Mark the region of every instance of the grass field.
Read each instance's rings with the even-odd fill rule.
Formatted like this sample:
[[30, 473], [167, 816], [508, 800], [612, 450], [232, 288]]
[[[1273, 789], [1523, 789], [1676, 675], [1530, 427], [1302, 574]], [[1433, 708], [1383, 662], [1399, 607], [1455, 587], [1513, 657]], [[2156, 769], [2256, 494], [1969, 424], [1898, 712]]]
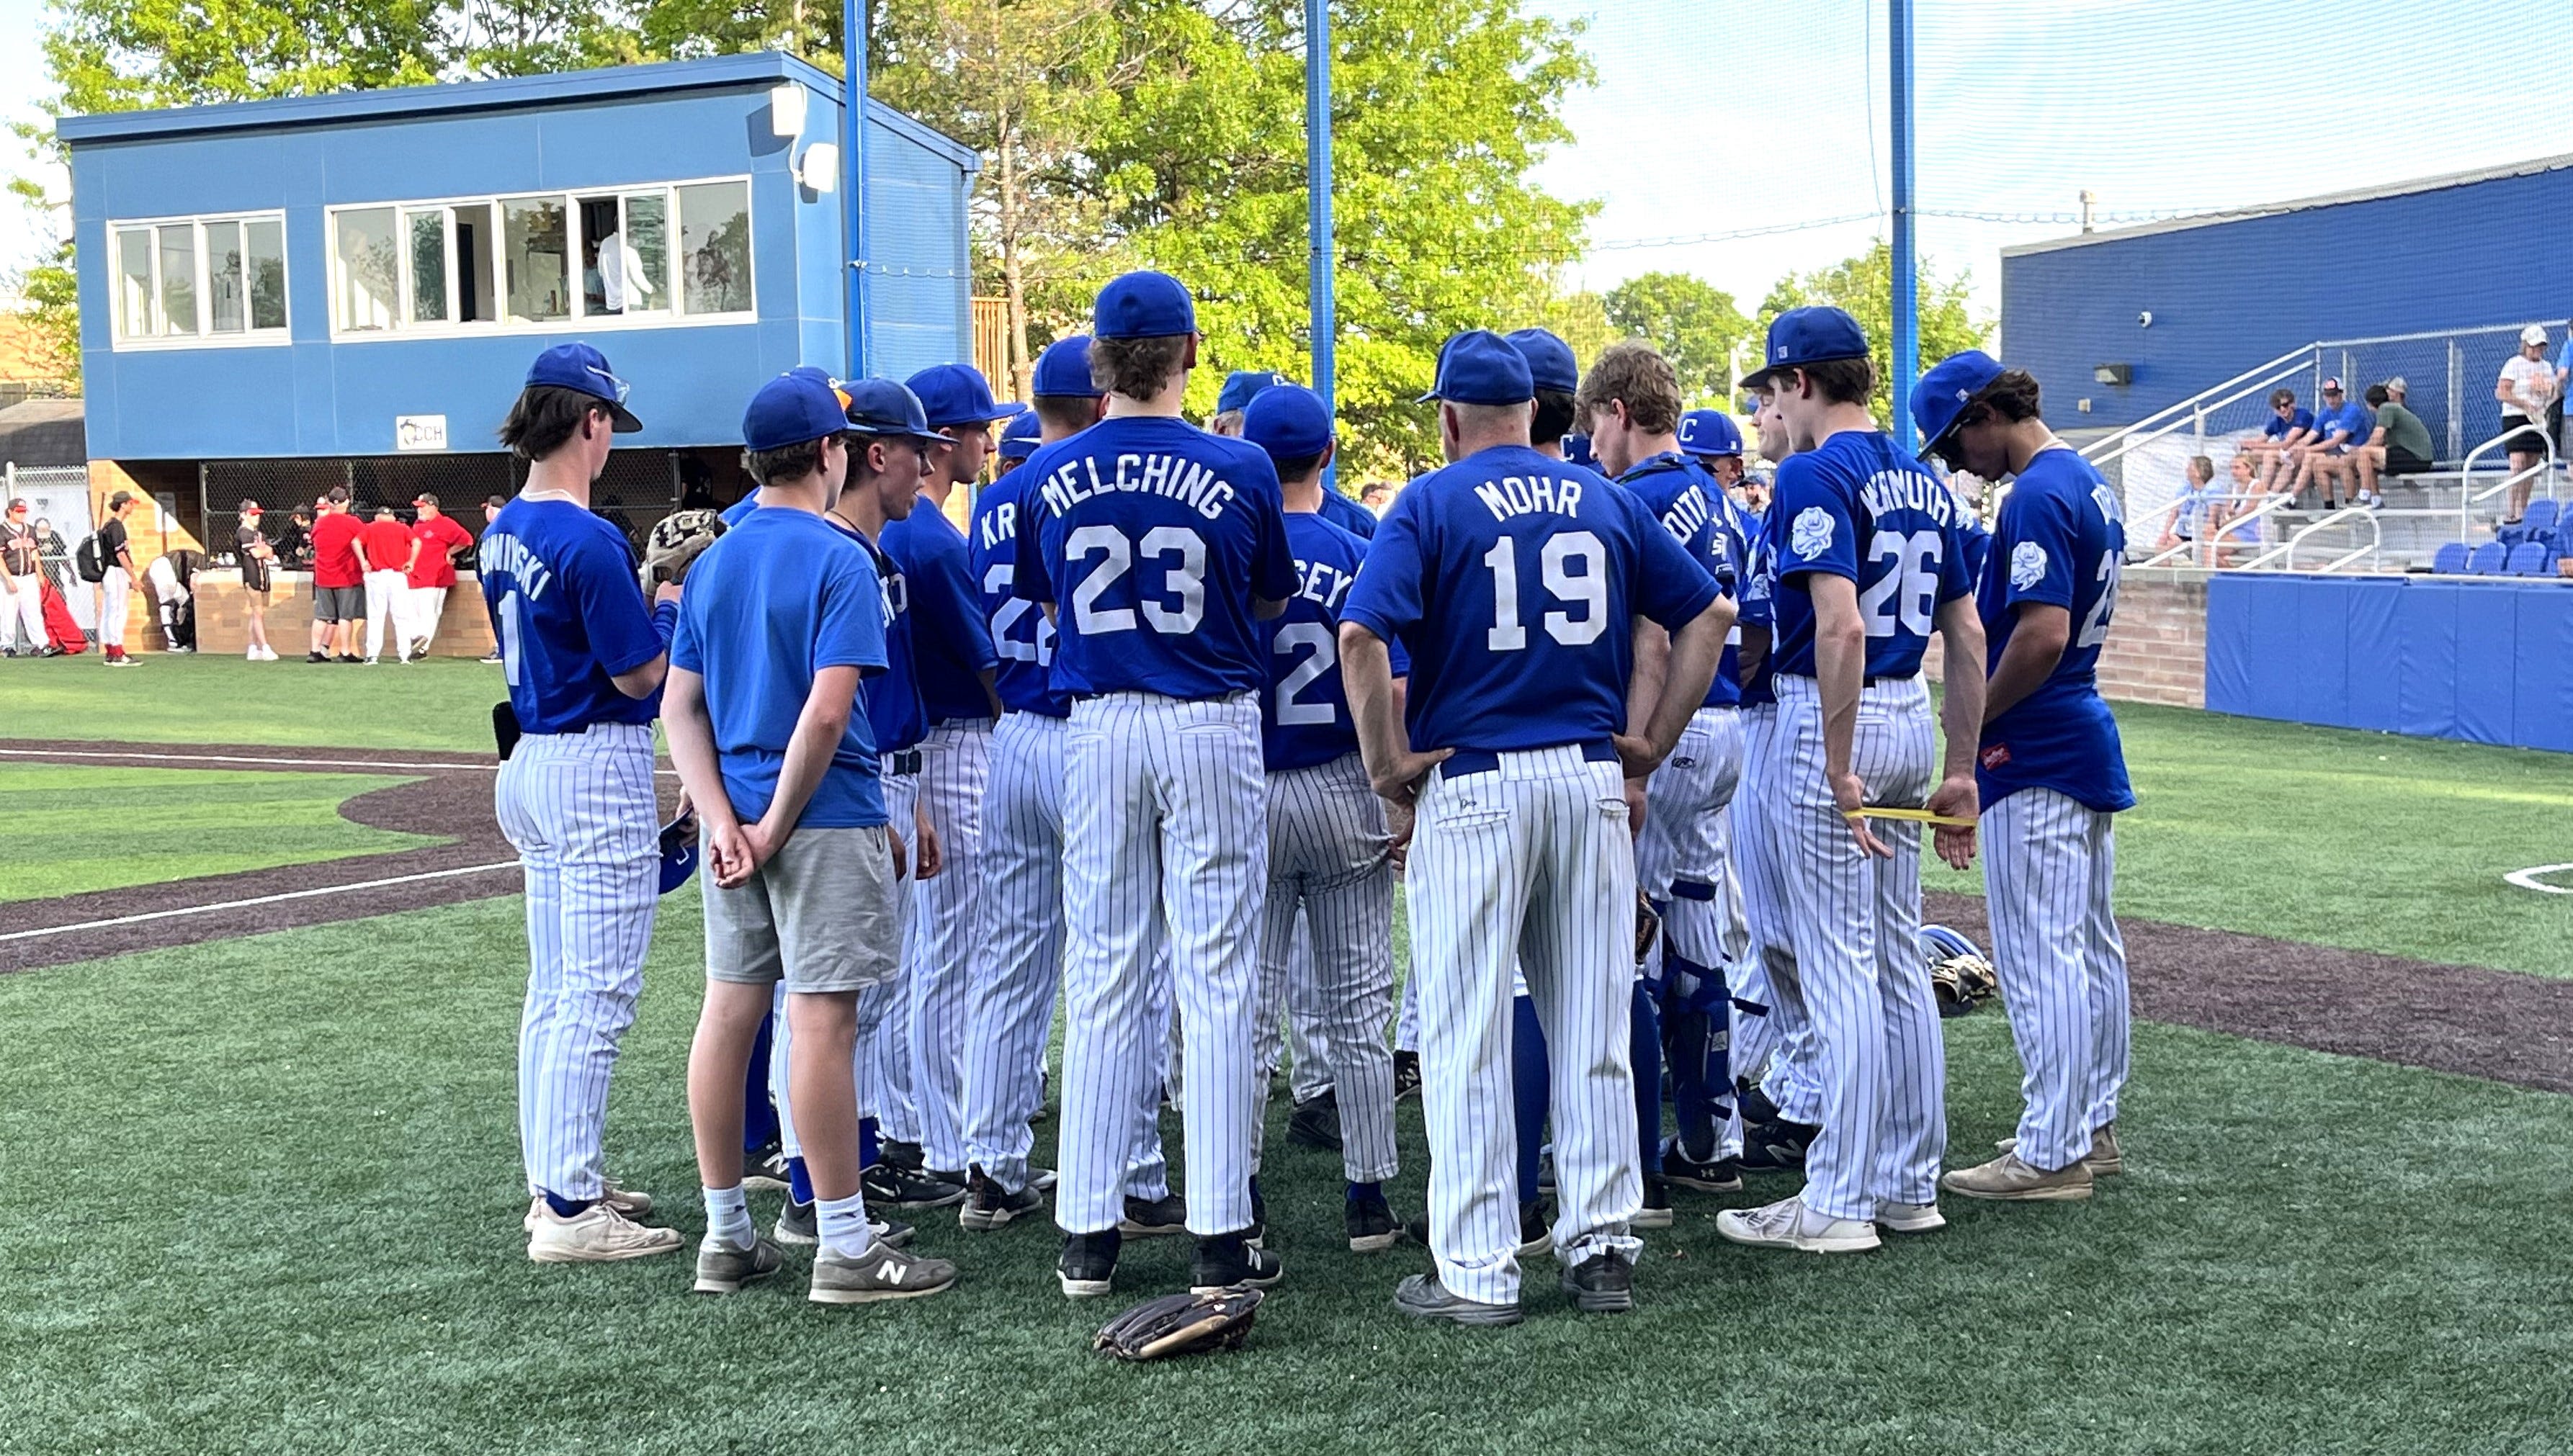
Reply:
[[437, 843], [433, 838], [368, 828], [340, 818], [338, 806], [358, 794], [408, 781], [383, 776], [107, 767], [0, 762], [0, 824], [8, 825], [6, 860], [0, 863], [0, 901], [38, 899], [387, 852]]

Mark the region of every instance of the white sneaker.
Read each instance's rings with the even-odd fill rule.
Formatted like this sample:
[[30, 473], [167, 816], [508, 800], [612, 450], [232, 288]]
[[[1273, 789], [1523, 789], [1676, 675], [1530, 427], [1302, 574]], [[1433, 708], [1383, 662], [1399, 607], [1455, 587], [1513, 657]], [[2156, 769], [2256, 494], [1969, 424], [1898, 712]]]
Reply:
[[[628, 1219], [639, 1219], [649, 1215], [657, 1204], [649, 1193], [623, 1187], [610, 1178], [604, 1180], [600, 1202], [613, 1208]], [[529, 1206], [522, 1220], [522, 1229], [530, 1233], [534, 1232], [541, 1216], [547, 1212], [542, 1194], [531, 1195]]]
[[1908, 1234], [1934, 1231], [1946, 1227], [1948, 1222], [1935, 1201], [1921, 1204], [1885, 1201], [1880, 1202], [1875, 1222], [1882, 1231]]
[[679, 1230], [638, 1224], [603, 1199], [567, 1220], [556, 1215], [539, 1200], [529, 1213], [534, 1225], [526, 1248], [531, 1262], [560, 1263], [617, 1261], [680, 1251], [684, 1240]]
[[1821, 1253], [1872, 1251], [1882, 1245], [1876, 1224], [1856, 1219], [1836, 1218], [1805, 1208], [1799, 1195], [1761, 1207], [1724, 1211], [1717, 1216], [1717, 1231], [1724, 1238], [1743, 1245]]

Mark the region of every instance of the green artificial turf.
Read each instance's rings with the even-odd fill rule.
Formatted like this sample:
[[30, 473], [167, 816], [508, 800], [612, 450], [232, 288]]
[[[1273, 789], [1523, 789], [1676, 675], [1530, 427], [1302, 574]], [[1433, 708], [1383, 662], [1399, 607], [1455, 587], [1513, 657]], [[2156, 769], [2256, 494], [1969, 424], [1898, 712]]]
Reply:
[[0, 759], [0, 902], [40, 899], [395, 851], [440, 842], [434, 838], [370, 828], [342, 819], [338, 806], [354, 796], [411, 781], [385, 776], [79, 766]]
[[[2122, 703], [2116, 707], [2139, 805], [2118, 820], [2118, 907], [2124, 915], [2440, 962], [2573, 977], [2573, 896], [2532, 892], [2504, 882], [2512, 870], [2573, 861], [2573, 756], [2297, 725]], [[1926, 888], [1980, 891], [1980, 874], [1960, 876], [1926, 861]]]
[[[1113, 1300], [1071, 1304], [1055, 1290], [1048, 1222], [975, 1235], [923, 1213], [920, 1246], [963, 1263], [961, 1288], [918, 1303], [828, 1311], [802, 1300], [799, 1274], [726, 1300], [689, 1295], [684, 1255], [606, 1267], [534, 1267], [523, 1259], [510, 1052], [523, 973], [514, 899], [0, 977], [0, 1449], [20, 1451], [785, 1452], [1532, 1451], [2144, 1452], [2560, 1451], [2573, 1444], [2572, 1275], [2553, 1214], [2573, 1173], [2573, 1101], [2542, 1093], [2167, 1028], [2141, 1027], [2123, 1129], [2132, 1167], [2090, 1205], [1950, 1206], [1954, 1228], [1871, 1255], [1828, 1259], [1732, 1249], [1712, 1234], [1713, 1199], [1683, 1194], [1678, 1228], [1649, 1235], [1632, 1316], [1577, 1317], [1538, 1265], [1518, 1330], [1416, 1329], [1389, 1308], [1393, 1280], [1426, 1264], [1417, 1248], [1357, 1257], [1339, 1242], [1337, 1160], [1273, 1138], [1267, 1189], [1286, 1276], [1243, 1355], [1128, 1369], [1087, 1353], [1087, 1335], [1121, 1305], [1186, 1282], [1184, 1243], [1133, 1241]], [[692, 1236], [699, 1230], [680, 1074], [698, 992], [694, 902], [668, 907], [610, 1113], [609, 1158]], [[2009, 1129], [2017, 1073], [1999, 1017], [1951, 1023], [1954, 1154], [1968, 1160]], [[1422, 1165], [1417, 1104], [1404, 1104], [1398, 1204], [1417, 1209]]]
[[506, 695], [497, 667], [468, 660], [437, 658], [415, 664], [306, 664], [299, 655], [277, 663], [254, 663], [230, 655], [145, 655], [134, 671], [107, 671], [95, 653], [63, 658], [0, 662], [0, 736], [13, 738], [400, 748], [490, 752], [489, 706]]

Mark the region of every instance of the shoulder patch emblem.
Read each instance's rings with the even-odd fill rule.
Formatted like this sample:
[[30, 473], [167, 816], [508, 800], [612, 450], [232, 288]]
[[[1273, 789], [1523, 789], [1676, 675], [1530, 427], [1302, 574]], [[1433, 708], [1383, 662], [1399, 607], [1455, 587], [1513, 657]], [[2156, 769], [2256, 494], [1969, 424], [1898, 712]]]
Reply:
[[2010, 564], [2010, 582], [2015, 589], [2027, 591], [2043, 579], [2049, 566], [2049, 557], [2044, 547], [2035, 541], [2023, 541], [2013, 548]]
[[1790, 539], [1791, 548], [1800, 557], [1811, 558], [1830, 548], [1833, 532], [1833, 523], [1830, 515], [1818, 506], [1808, 506], [1799, 512], [1792, 523]]

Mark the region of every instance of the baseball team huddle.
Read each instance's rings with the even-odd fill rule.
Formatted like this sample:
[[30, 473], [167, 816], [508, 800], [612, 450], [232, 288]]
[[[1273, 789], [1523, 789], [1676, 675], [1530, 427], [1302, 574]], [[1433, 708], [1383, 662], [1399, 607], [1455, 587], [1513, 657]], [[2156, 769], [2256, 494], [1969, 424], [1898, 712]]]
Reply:
[[[679, 1252], [685, 1239], [602, 1167], [602, 1114], [661, 895], [701, 845], [707, 989], [686, 1080], [706, 1219], [693, 1288], [724, 1295], [782, 1270], [781, 1245], [812, 1245], [809, 1298], [841, 1304], [935, 1295], [960, 1277], [899, 1215], [953, 1206], [960, 1230], [990, 1232], [1053, 1207], [1066, 1295], [1108, 1294], [1129, 1240], [1189, 1235], [1196, 1294], [1271, 1288], [1284, 1277], [1260, 1180], [1270, 1088], [1290, 1047], [1297, 1137], [1340, 1149], [1350, 1250], [1424, 1242], [1435, 1264], [1392, 1290], [1403, 1314], [1478, 1326], [1520, 1320], [1522, 1261], [1551, 1251], [1574, 1309], [1630, 1309], [1640, 1232], [1671, 1226], [1673, 1190], [1732, 1192], [1750, 1175], [1802, 1173], [1798, 1192], [1715, 1220], [1737, 1245], [1840, 1254], [1944, 1227], [1938, 1199], [2079, 1200], [2122, 1165], [2115, 1127], [2129, 1057], [2128, 973], [2111, 905], [2114, 815], [2134, 802], [2095, 666], [2115, 612], [2125, 533], [2116, 491], [2045, 424], [2034, 379], [1972, 350], [1932, 367], [1908, 399], [1926, 454], [2008, 488], [1991, 530], [1869, 414], [1874, 372], [1860, 326], [1829, 307], [1782, 314], [1746, 386], [1775, 485], [1754, 509], [1741, 430], [1717, 410], [1684, 411], [1672, 367], [1646, 343], [1612, 346], [1586, 371], [1552, 334], [1465, 331], [1445, 343], [1430, 393], [1446, 464], [1409, 482], [1378, 519], [1331, 488], [1336, 427], [1319, 395], [1272, 375], [1235, 374], [1211, 430], [1181, 416], [1201, 345], [1190, 291], [1167, 274], [1136, 272], [1098, 295], [1092, 330], [1043, 352], [1028, 407], [999, 401], [968, 365], [844, 382], [803, 366], [761, 384], [742, 419], [752, 494], [647, 574], [587, 499], [618, 432], [640, 428], [606, 360], [585, 344], [546, 351], [501, 429], [529, 474], [480, 539], [479, 566], [509, 693], [495, 813], [524, 864], [530, 975], [518, 1051], [529, 1257], [571, 1263]], [[1923, 835], [1948, 864], [1984, 859], [1998, 976], [2025, 1074], [2017, 1137], [1950, 1170], [1940, 1014], [1920, 944]], [[1394, 1214], [1395, 1098], [1418, 1094], [1429, 1152], [1425, 1219]], [[685, 798], [666, 826], [655, 797], [656, 718]], [[1182, 1113], [1184, 1179], [1173, 1188], [1159, 1127], [1165, 1099]], [[1408, 905], [1411, 963], [1395, 997], [1396, 882]], [[1059, 994], [1065, 1027], [1053, 1114], [1045, 1062]], [[1922, 666], [1935, 636], [1943, 657], [1938, 730]], [[746, 1201], [761, 1187], [787, 1195], [767, 1234]], [[1051, 1114], [1056, 1166], [1030, 1164]]]

